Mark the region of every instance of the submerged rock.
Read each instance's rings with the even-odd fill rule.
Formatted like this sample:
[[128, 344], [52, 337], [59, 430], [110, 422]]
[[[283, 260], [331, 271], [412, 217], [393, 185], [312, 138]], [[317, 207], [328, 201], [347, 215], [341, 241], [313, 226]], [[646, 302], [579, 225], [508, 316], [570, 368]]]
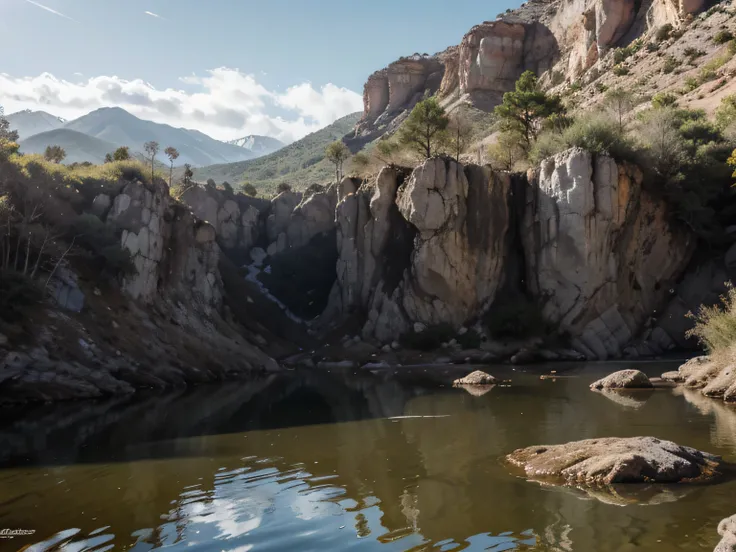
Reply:
[[611, 374], [593, 383], [590, 387], [592, 390], [609, 389], [648, 389], [653, 387], [648, 377], [640, 371], [636, 370], [623, 370]]
[[607, 485], [618, 483], [670, 483], [709, 479], [716, 476], [721, 457], [653, 437], [614, 438], [589, 439], [560, 445], [535, 446], [517, 450], [507, 456], [509, 462], [523, 468], [530, 478], [559, 478], [570, 484]]
[[479, 370], [477, 370], [464, 377], [454, 380], [453, 385], [457, 386], [466, 385], [493, 385], [499, 382], [497, 379], [489, 374]]
[[721, 540], [714, 550], [714, 552], [736, 552], [736, 515], [735, 515], [720, 521], [718, 528], [718, 534], [723, 538]]

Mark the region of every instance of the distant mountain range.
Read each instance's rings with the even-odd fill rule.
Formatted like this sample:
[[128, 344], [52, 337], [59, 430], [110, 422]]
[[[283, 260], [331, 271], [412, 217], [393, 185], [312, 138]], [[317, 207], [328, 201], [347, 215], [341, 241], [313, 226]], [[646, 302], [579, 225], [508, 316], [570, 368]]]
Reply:
[[43, 111], [37, 111], [25, 110], [11, 114], [6, 117], [10, 124], [11, 128], [18, 132], [21, 140], [40, 133], [57, 129], [63, 126], [66, 121], [60, 118]]
[[218, 183], [228, 180], [233, 186], [248, 181], [264, 192], [273, 192], [280, 183], [288, 183], [295, 189], [303, 189], [314, 183], [324, 183], [334, 179], [334, 166], [325, 159], [325, 149], [331, 142], [341, 139], [352, 131], [362, 116], [362, 112], [357, 112], [346, 116], [323, 128], [270, 154], [248, 161], [212, 165], [195, 169], [195, 180], [202, 181], [212, 178]]
[[12, 128], [19, 131], [21, 152], [30, 153], [42, 153], [48, 145], [60, 145], [65, 149], [67, 156], [64, 162], [87, 161], [98, 163], [104, 160], [104, 156], [120, 146], [127, 146], [135, 153], [143, 152], [145, 142], [158, 141], [161, 151], [156, 158], [168, 165], [168, 160], [163, 152], [166, 147], [171, 146], [177, 149], [180, 155], [175, 164], [179, 166], [188, 163], [194, 166], [199, 166], [246, 161], [270, 153], [284, 145], [271, 137], [253, 135], [228, 143], [216, 140], [199, 131], [175, 127], [140, 119], [119, 107], [99, 109], [69, 122], [42, 111], [23, 111], [7, 116]]

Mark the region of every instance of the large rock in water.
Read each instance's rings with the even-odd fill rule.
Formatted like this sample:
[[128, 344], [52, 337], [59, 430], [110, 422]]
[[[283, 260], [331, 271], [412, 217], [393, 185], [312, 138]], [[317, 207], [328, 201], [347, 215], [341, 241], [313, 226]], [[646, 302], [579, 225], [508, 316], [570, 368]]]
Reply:
[[637, 335], [649, 317], [661, 307], [692, 254], [694, 241], [689, 234], [670, 225], [666, 207], [642, 189], [642, 173], [637, 167], [617, 162], [605, 155], [596, 155], [577, 147], [543, 161], [538, 174], [530, 174], [523, 234], [528, 284], [536, 296], [546, 298], [544, 315], [574, 337], [572, 346], [590, 358], [620, 357], [624, 346]]
[[533, 479], [558, 478], [569, 484], [608, 485], [618, 483], [670, 483], [709, 479], [717, 475], [720, 457], [652, 437], [636, 437], [632, 438], [609, 438], [591, 439], [559, 445], [535, 446], [517, 450], [507, 456], [508, 461], [523, 468], [528, 476]]
[[611, 374], [591, 384], [590, 388], [594, 390], [607, 389], [646, 389], [654, 387], [648, 377], [640, 371], [636, 370], [623, 370]]
[[713, 357], [703, 356], [692, 358], [684, 364], [675, 372], [668, 372], [662, 375], [662, 379], [683, 383], [687, 386], [701, 389], [704, 395], [714, 398], [720, 398], [728, 402], [736, 402], [736, 366], [733, 362], [733, 355], [723, 354]]
[[477, 370], [464, 377], [454, 380], [453, 385], [492, 385], [497, 383], [497, 379], [491, 375], [479, 370]]
[[714, 550], [714, 552], [736, 552], [736, 515], [735, 515], [720, 521], [718, 528], [718, 534], [723, 538]]

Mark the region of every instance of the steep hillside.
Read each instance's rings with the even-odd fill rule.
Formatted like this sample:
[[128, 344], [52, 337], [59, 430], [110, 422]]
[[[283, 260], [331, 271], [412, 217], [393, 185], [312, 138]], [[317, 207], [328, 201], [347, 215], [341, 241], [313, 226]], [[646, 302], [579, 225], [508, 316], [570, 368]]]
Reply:
[[43, 111], [38, 111], [24, 110], [9, 115], [6, 117], [9, 122], [11, 127], [18, 132], [21, 140], [31, 137], [31, 136], [59, 128], [64, 125], [65, 120]]
[[334, 170], [330, 164], [324, 160], [324, 149], [330, 143], [341, 138], [351, 131], [360, 118], [361, 113], [354, 113], [337, 120], [332, 124], [297, 141], [269, 155], [250, 161], [203, 167], [195, 170], [195, 180], [202, 181], [212, 178], [218, 183], [227, 181], [235, 185], [247, 181], [264, 193], [272, 192], [280, 182], [290, 183], [295, 189], [303, 189], [314, 183], [323, 183], [332, 177]]
[[117, 146], [109, 142], [72, 130], [63, 128], [36, 134], [20, 142], [20, 151], [29, 154], [43, 154], [48, 145], [59, 145], [67, 152], [63, 163], [88, 162], [98, 164], [103, 163], [106, 154], [115, 150]]
[[249, 151], [234, 145], [218, 141], [200, 132], [142, 120], [120, 108], [101, 108], [66, 124], [65, 128], [77, 131], [113, 144], [129, 146], [132, 150], [143, 151], [145, 143], [152, 140], [159, 142], [162, 150], [158, 157], [162, 162], [168, 162], [163, 152], [164, 147], [172, 146], [179, 150], [180, 156], [176, 162], [179, 166], [187, 163], [197, 166], [228, 162], [240, 161], [253, 158], [254, 154]]

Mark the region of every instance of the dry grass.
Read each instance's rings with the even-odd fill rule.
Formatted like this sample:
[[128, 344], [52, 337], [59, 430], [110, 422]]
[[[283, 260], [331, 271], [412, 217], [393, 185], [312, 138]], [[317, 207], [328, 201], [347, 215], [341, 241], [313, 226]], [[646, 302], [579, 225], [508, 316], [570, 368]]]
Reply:
[[730, 350], [732, 346], [736, 345], [736, 289], [729, 281], [726, 292], [721, 298], [721, 304], [712, 306], [701, 306], [697, 313], [689, 313], [689, 317], [695, 321], [694, 327], [686, 333], [688, 338], [694, 337], [712, 354]]

